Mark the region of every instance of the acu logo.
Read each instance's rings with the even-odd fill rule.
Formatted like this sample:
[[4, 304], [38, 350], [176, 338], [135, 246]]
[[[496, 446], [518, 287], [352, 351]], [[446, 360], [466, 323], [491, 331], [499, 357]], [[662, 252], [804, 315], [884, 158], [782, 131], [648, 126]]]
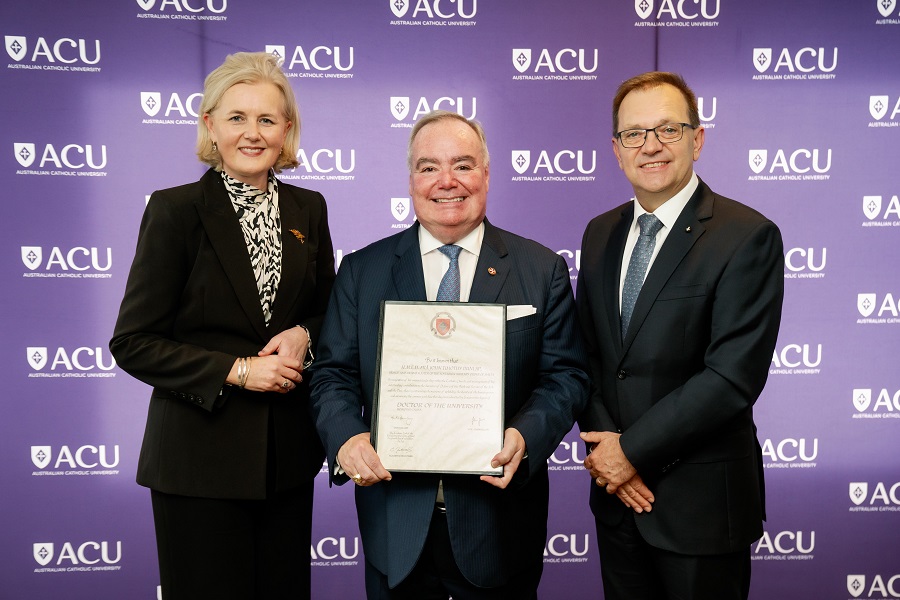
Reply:
[[[115, 564], [121, 561], [121, 541], [114, 542], [116, 553], [114, 557], [110, 554], [110, 543], [106, 541], [99, 542], [93, 541], [87, 541], [76, 547], [70, 542], [64, 543], [54, 564], [60, 565], [66, 562], [72, 565], [77, 565], [81, 564], [90, 565], [100, 562], [107, 564]], [[33, 556], [38, 565], [45, 566], [53, 562], [55, 554], [55, 547], [53, 543], [34, 543], [33, 548]]]
[[[833, 48], [832, 56], [830, 65], [826, 65], [826, 49], [821, 47], [817, 49], [809, 47], [804, 47], [792, 55], [787, 48], [782, 49], [779, 54], [773, 72], [776, 73], [780, 70], [785, 69], [791, 73], [797, 71], [808, 73], [815, 71], [817, 67], [821, 72], [830, 73], [836, 69], [838, 58], [838, 47]], [[753, 48], [753, 62], [756, 69], [759, 73], [765, 73], [771, 67], [773, 52], [772, 48]]]
[[877, 294], [871, 293], [858, 293], [857, 307], [860, 314], [864, 317], [870, 317], [875, 311], [876, 305], [878, 308], [877, 317], [883, 317], [887, 312], [893, 317], [900, 317], [900, 309], [891, 292], [886, 294], [879, 307], [878, 305]]
[[[475, 118], [477, 100], [475, 97], [471, 98], [471, 115], [466, 116], [465, 111], [465, 103], [462, 97], [453, 98], [449, 97], [440, 97], [431, 105], [426, 97], [420, 97], [416, 103], [416, 107], [412, 117], [414, 121], [433, 110], [438, 110], [442, 109], [455, 112], [471, 120]], [[410, 97], [390, 97], [390, 110], [394, 117], [398, 121], [402, 121], [409, 116], [411, 108], [411, 101]]]
[[[871, 497], [868, 502], [869, 505], [874, 505], [877, 501], [886, 506], [892, 505], [896, 506], [900, 506], [900, 497], [898, 497], [898, 490], [900, 490], [900, 482], [895, 483], [888, 489], [884, 482], [877, 482], [874, 487]], [[869, 486], [867, 482], [851, 482], [849, 485], [849, 496], [854, 505], [862, 505], [868, 497]]]
[[[328, 71], [334, 68], [345, 72], [351, 70], [354, 64], [354, 48], [349, 46], [349, 58], [346, 65], [342, 64], [341, 57], [342, 49], [338, 47], [317, 46], [306, 52], [303, 47], [298, 45], [294, 48], [291, 58], [287, 65], [288, 70], [293, 70], [298, 63], [304, 70]], [[267, 45], [264, 51], [275, 56], [283, 61], [287, 62], [286, 46], [281, 45]], [[323, 52], [327, 58], [322, 57]]]
[[[93, 40], [93, 48], [89, 47], [89, 42], [83, 39], [61, 38], [51, 43], [42, 37], [38, 37], [30, 61], [37, 62], [38, 58], [42, 57], [49, 63], [57, 63], [72, 64], [80, 61], [89, 65], [97, 64], [100, 60], [100, 40]], [[5, 43], [8, 55], [14, 60], [19, 62], [25, 58], [28, 53], [28, 39], [23, 36], [5, 36]]]
[[[718, 16], [720, 9], [720, 0], [691, 0], [688, 4], [699, 5], [700, 13], [690, 12], [685, 8], [686, 0], [661, 0], [658, 10], [655, 15], [655, 20], [661, 20], [664, 14], [673, 20], [683, 19], [688, 20], [694, 20], [701, 16], [706, 19], [713, 19]], [[635, 0], [634, 5], [638, 17], [644, 20], [654, 14], [654, 0]]]
[[876, 0], [876, 4], [880, 13], [884, 17], [889, 17], [893, 12], [897, 6], [896, 0]]
[[588, 534], [584, 534], [581, 548], [578, 547], [579, 541], [577, 534], [555, 534], [549, 538], [543, 554], [546, 557], [550, 555], [560, 557], [571, 555], [578, 556], [585, 556], [589, 549], [589, 539]]
[[[224, 13], [227, 7], [227, 0], [200, 0], [162, 0], [159, 5], [158, 12], [165, 12], [167, 8], [171, 8], [180, 13], [186, 11], [192, 13], [199, 13], [208, 10], [213, 13]], [[157, 0], [136, 0], [140, 8], [146, 12], [153, 10]]]
[[[167, 100], [164, 114], [167, 118], [174, 112], [180, 116], [185, 118], [189, 115], [193, 117], [199, 117], [198, 109], [203, 97], [203, 93], [194, 93], [187, 97], [186, 101], [182, 100], [178, 93], [172, 93]], [[158, 114], [163, 104], [160, 92], [140, 92], [141, 107], [148, 116], [153, 117]]]
[[783, 531], [777, 534], [773, 537], [767, 530], [757, 543], [753, 553], [758, 554], [763, 553], [788, 555], [796, 552], [800, 554], [808, 554], [812, 553], [815, 547], [815, 531], [809, 532], [809, 536], [807, 542], [808, 546], [804, 546], [804, 532], [800, 531], [795, 532], [789, 531]]
[[[68, 144], [58, 152], [52, 144], [47, 144], [41, 153], [39, 167], [43, 168], [49, 163], [60, 170], [64, 166], [70, 169], [80, 169], [86, 166], [96, 170], [103, 169], [107, 164], [107, 150], [105, 145], [100, 145], [100, 161], [95, 156], [95, 148], [90, 145], [83, 146], [76, 144]], [[37, 155], [37, 149], [34, 143], [14, 143], [14, 152], [16, 159], [21, 166], [27, 168], [33, 164]], [[85, 157], [82, 163], [82, 158], [78, 155]]]
[[116, 467], [119, 463], [119, 445], [112, 446], [112, 461], [108, 456], [109, 452], [105, 445], [96, 446], [90, 445], [85, 445], [78, 448], [73, 452], [66, 444], [60, 447], [55, 462], [53, 458], [53, 451], [51, 446], [31, 446], [32, 463], [39, 469], [44, 469], [53, 462], [53, 468], [58, 469], [64, 464], [71, 469], [81, 468], [90, 469], [100, 466], [108, 469]]
[[853, 390], [852, 402], [857, 411], [861, 413], [867, 411], [871, 405], [873, 413], [882, 410], [889, 412], [900, 411], [900, 390], [896, 391], [892, 396], [888, 389], [882, 388], [877, 394], [874, 403], [872, 401], [872, 392], [871, 388], [859, 388]]
[[[541, 150], [536, 159], [532, 173], [536, 174], [542, 170], [549, 174], [569, 174], [574, 173], [576, 169], [583, 174], [589, 174], [594, 172], [596, 168], [596, 150], [590, 151], [591, 165], [586, 165], [585, 151], [581, 150], [574, 151], [570, 150], [561, 150], [551, 157], [547, 150]], [[531, 163], [531, 150], [513, 150], [511, 154], [512, 165], [517, 173], [522, 174], [529, 170]]]
[[[552, 57], [549, 49], [541, 49], [533, 72], [537, 73], [544, 69], [552, 73], [558, 72], [571, 73], [577, 70], [586, 73], [594, 73], [598, 67], [598, 49], [593, 49], [592, 65], [588, 64], [587, 50], [566, 48], [558, 51]], [[512, 63], [518, 72], [525, 73], [532, 64], [532, 50], [525, 48], [513, 48], [512, 53]]]
[[890, 200], [885, 205], [885, 209], [882, 215], [883, 197], [880, 195], [863, 196], [863, 211], [868, 220], [873, 220], [880, 216], [886, 221], [890, 215], [894, 215], [895, 219], [900, 220], [900, 197], [897, 195], [892, 196]]
[[[466, 19], [470, 19], [474, 17], [477, 11], [477, 0], [443, 0], [389, 0], [390, 9], [397, 18], [403, 18], [407, 13], [411, 5], [415, 2], [415, 6], [412, 13], [411, 18], [423, 17], [431, 19], [439, 18], [444, 19], [451, 19], [457, 16]], [[456, 5], [458, 12], [445, 12], [443, 7], [452, 4]], [[466, 12], [467, 4], [471, 5], [468, 12]]]
[[333, 560], [339, 558], [346, 560], [351, 560], [357, 557], [359, 553], [359, 537], [352, 538], [353, 545], [352, 552], [348, 549], [349, 544], [346, 537], [335, 538], [333, 537], [324, 537], [316, 545], [311, 544], [311, 560]]
[[[86, 271], [92, 268], [96, 271], [109, 271], [112, 265], [111, 248], [106, 248], [105, 265], [100, 262], [100, 256], [101, 250], [95, 247], [88, 248], [84, 247], [75, 247], [65, 252], [58, 247], [52, 247], [44, 270], [48, 271], [57, 266], [62, 271]], [[41, 246], [22, 246], [21, 251], [21, 257], [24, 264], [31, 271], [37, 270], [43, 263], [43, 252]]]
[[[777, 149], [768, 171], [771, 175], [778, 168], [785, 174], [794, 173], [800, 174], [807, 173], [811, 169], [818, 173], [826, 173], [830, 170], [832, 153], [830, 148], [825, 151], [828, 155], [824, 167], [820, 163], [820, 149], [800, 149], [793, 151], [789, 156], [784, 149]], [[768, 151], [764, 149], [750, 149], [748, 156], [748, 163], [752, 171], [758, 175], [766, 169], [768, 162]]]
[[891, 111], [889, 119], [894, 120], [900, 113], [900, 96], [891, 109], [891, 101], [888, 95], [872, 95], [869, 100], [869, 111], [871, 116], [876, 120], [880, 120], [886, 116], [890, 108]]
[[[104, 347], [98, 347], [94, 348], [84, 347], [77, 348], [70, 353], [61, 347], [56, 350], [50, 366], [50, 371], [55, 371], [62, 366], [66, 372], [79, 371], [83, 372], [96, 370], [109, 371], [115, 368], [116, 362], [111, 355], [109, 365], [103, 363]], [[48, 364], [50, 352], [47, 347], [26, 347], [26, 359], [34, 371], [41, 371]], [[91, 360], [84, 359], [83, 354], [94, 358]]]

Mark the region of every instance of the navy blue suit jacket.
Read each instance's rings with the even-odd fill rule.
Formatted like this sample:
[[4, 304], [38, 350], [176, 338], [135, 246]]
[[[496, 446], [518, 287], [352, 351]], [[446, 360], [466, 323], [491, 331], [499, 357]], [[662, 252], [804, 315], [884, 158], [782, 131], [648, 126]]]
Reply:
[[[619, 284], [625, 243], [633, 218], [633, 201], [594, 218], [585, 230], [577, 293], [578, 310], [590, 359], [593, 386], [591, 404], [578, 421], [582, 431], [620, 431], [623, 451], [657, 498], [652, 511], [636, 515], [637, 526], [644, 539], [653, 546], [685, 554], [717, 554], [743, 550], [763, 533], [764, 493], [761, 452], [753, 419], [753, 406], [765, 384], [779, 328], [783, 295], [783, 252], [781, 236], [776, 225], [751, 208], [717, 195], [702, 180], [668, 235], [646, 277], [624, 341], [620, 335]], [[613, 525], [629, 510], [615, 497], [592, 484], [591, 507], [597, 519]]]
[[[470, 302], [536, 306], [536, 314], [507, 322], [505, 396], [506, 427], [514, 427], [524, 436], [528, 456], [505, 491], [500, 490], [472, 475], [442, 476], [448, 523], [455, 558], [464, 576], [475, 585], [486, 587], [501, 585], [528, 560], [540, 566], [545, 541], [549, 487], [546, 461], [586, 403], [589, 389], [585, 358], [578, 333], [572, 291], [566, 263], [553, 252], [536, 243], [497, 228], [485, 221], [484, 238], [470, 295]], [[312, 394], [316, 424], [325, 445], [334, 484], [347, 482], [346, 475], [333, 475], [337, 451], [352, 436], [370, 430], [380, 308], [382, 300], [426, 301], [426, 293], [416, 225], [343, 258], [319, 343], [319, 354], [313, 369]], [[434, 508], [439, 476], [434, 474], [394, 473], [391, 481], [356, 489], [357, 510], [366, 559], [386, 576], [392, 588], [409, 574], [421, 553]]]

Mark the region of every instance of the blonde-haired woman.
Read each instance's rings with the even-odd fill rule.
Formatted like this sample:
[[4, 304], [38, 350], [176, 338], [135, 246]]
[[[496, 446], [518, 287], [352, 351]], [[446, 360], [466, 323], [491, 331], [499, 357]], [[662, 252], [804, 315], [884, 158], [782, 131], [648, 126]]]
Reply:
[[304, 372], [314, 358], [314, 347], [334, 278], [334, 261], [324, 198], [319, 193], [278, 182], [274, 174], [298, 164], [299, 116], [293, 91], [274, 57], [264, 53], [236, 53], [206, 77], [196, 153], [211, 169], [197, 182], [152, 193], [139, 230], [136, 252], [110, 347], [120, 367], [153, 388], [137, 476], [138, 483], [151, 489], [163, 598], [171, 599], [309, 597], [309, 547], [314, 479], [324, 460], [321, 445], [308, 413], [309, 394]]

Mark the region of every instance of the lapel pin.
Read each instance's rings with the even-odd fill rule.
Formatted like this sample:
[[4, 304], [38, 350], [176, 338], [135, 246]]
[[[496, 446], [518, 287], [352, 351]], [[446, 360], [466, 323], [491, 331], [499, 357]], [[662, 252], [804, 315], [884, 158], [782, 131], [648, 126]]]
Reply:
[[685, 232], [691, 232], [691, 227], [689, 226], [685, 228]]
[[295, 229], [290, 229], [289, 231], [299, 240], [301, 244], [305, 243], [305, 237], [299, 230]]
[[493, 276], [497, 274], [497, 272], [495, 268], [493, 267], [489, 267], [487, 270], [490, 275]]

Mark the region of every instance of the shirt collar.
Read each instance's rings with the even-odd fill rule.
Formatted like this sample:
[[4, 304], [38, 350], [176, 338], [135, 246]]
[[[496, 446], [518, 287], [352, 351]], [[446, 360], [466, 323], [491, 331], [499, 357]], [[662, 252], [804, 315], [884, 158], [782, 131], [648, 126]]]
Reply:
[[[480, 249], [482, 244], [484, 231], [484, 222], [482, 222], [471, 232], [454, 244], [461, 247], [468, 252], [479, 257]], [[419, 231], [419, 243], [421, 254], [424, 255], [437, 249], [445, 244], [436, 239], [427, 229], [420, 224]]]
[[[671, 229], [682, 211], [696, 190], [699, 184], [699, 177], [693, 172], [687, 185], [674, 196], [659, 207], [653, 213], [663, 224], [667, 229]], [[633, 223], [637, 223], [637, 218], [643, 214], [647, 213], [636, 199], [633, 199], [634, 209], [634, 218]]]

